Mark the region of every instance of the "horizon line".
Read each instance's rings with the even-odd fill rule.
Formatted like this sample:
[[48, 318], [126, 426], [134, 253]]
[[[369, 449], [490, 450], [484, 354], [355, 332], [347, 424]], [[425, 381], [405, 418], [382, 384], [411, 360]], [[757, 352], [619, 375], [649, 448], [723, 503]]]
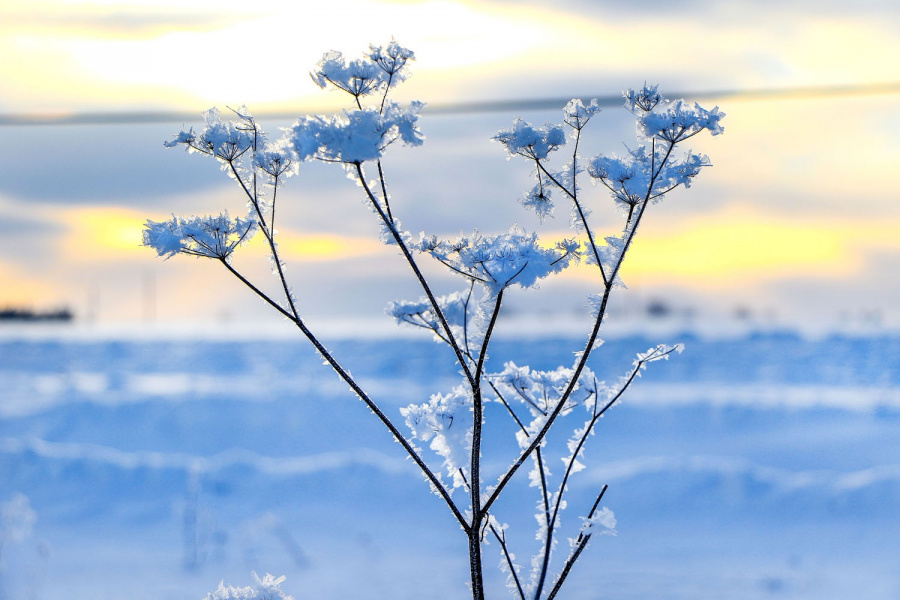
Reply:
[[[163, 123], [195, 120], [200, 113], [161, 110], [157, 111], [96, 111], [29, 113], [0, 113], [0, 126], [81, 125], [110, 125]], [[877, 84], [853, 85], [832, 85], [778, 88], [714, 90], [671, 93], [670, 97], [688, 97], [698, 100], [715, 100], [723, 98], [741, 98], [763, 100], [786, 98], [807, 98], [900, 93], [900, 81]], [[483, 100], [426, 104], [422, 112], [437, 115], [450, 115], [473, 114], [522, 110], [543, 110], [563, 107], [571, 98], [559, 96], [542, 98]], [[293, 111], [279, 110], [258, 112], [254, 117], [269, 119], [290, 119], [317, 111], [299, 108]], [[610, 107], [622, 104], [624, 99], [620, 95], [581, 96], [582, 101], [597, 99], [599, 106]]]

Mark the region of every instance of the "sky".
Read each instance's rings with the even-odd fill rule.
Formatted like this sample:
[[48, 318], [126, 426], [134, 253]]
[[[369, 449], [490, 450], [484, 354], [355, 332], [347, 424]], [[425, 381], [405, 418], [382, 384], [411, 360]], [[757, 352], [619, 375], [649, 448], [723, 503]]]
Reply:
[[[708, 154], [714, 166], [653, 210], [622, 273], [628, 289], [616, 308], [638, 315], [648, 303], [662, 301], [683, 315], [739, 315], [787, 322], [813, 318], [835, 322], [900, 323], [900, 204], [896, 185], [900, 146], [900, 11], [893, 2], [594, 2], [343, 1], [337, 8], [330, 3], [211, 0], [113, 1], [1, 0], [0, 13], [0, 115], [38, 116], [169, 111], [198, 116], [189, 122], [0, 126], [0, 306], [47, 310], [68, 305], [81, 321], [230, 323], [272, 318], [261, 304], [214, 264], [179, 256], [165, 262], [140, 245], [142, 223], [149, 218], [244, 210], [240, 192], [215, 164], [162, 146], [183, 126], [199, 125], [202, 110], [246, 104], [254, 113], [302, 114], [339, 109], [346, 98], [320, 90], [307, 75], [325, 50], [337, 49], [352, 57], [393, 37], [417, 53], [412, 76], [397, 92], [398, 101], [418, 99], [436, 106], [465, 102], [608, 96], [647, 81], [725, 111], [725, 135], [697, 140], [692, 149]], [[566, 211], [540, 225], [516, 200], [531, 186], [528, 166], [507, 159], [490, 137], [518, 116], [534, 122], [560, 121], [560, 111], [539, 109], [503, 112], [421, 115], [424, 147], [391, 149], [384, 163], [395, 204], [407, 229], [451, 236], [463, 231], [502, 232], [515, 221], [550, 238], [567, 235]], [[395, 253], [377, 243], [378, 230], [354, 185], [333, 165], [305, 164], [284, 190], [279, 232], [289, 272], [302, 305], [312, 318], [379, 317], [391, 299], [418, 297], [419, 291]], [[586, 270], [576, 270], [512, 301], [512, 308], [559, 315], [586, 311], [585, 294], [597, 288]], [[634, 141], [633, 127], [623, 109], [607, 108], [591, 124], [584, 153], [615, 152]], [[273, 283], [261, 246], [250, 245], [234, 260], [256, 281]], [[594, 188], [592, 218], [598, 230], [614, 234], [622, 226], [608, 198]], [[775, 89], [798, 93], [760, 96], [708, 92]], [[808, 90], [848, 86], [855, 92], [816, 95]], [[279, 117], [261, 124], [274, 133], [291, 120]], [[432, 268], [441, 288], [455, 289], [447, 274]]]

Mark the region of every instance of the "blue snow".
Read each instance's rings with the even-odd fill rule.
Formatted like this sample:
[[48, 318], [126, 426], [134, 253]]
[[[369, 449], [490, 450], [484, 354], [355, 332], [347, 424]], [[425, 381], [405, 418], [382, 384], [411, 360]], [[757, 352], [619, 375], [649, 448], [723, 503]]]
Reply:
[[[76, 339], [71, 337], [0, 335], [0, 505], [24, 494], [37, 519], [29, 535], [0, 545], [0, 598], [200, 600], [222, 580], [247, 586], [251, 570], [288, 576], [282, 588], [296, 598], [455, 599], [467, 597], [466, 542], [458, 526], [396, 444], [303, 340]], [[900, 597], [900, 342], [897, 335], [808, 337], [771, 332], [716, 339], [687, 334], [663, 340], [633, 335], [606, 341], [590, 366], [610, 383], [626, 371], [635, 355], [660, 342], [684, 342], [687, 351], [667, 362], [652, 364], [619, 406], [607, 413], [585, 451], [586, 470], [573, 478], [558, 549], [563, 555], [599, 488], [610, 484], [603, 503], [616, 513], [617, 535], [596, 538], [576, 566], [562, 597], [577, 599], [891, 599]], [[329, 341], [332, 352], [400, 424], [399, 408], [451, 389], [459, 378], [445, 348], [429, 340], [398, 338]], [[582, 340], [570, 337], [497, 340], [490, 355], [495, 369], [508, 359], [542, 369], [570, 363]], [[534, 551], [534, 493], [524, 473], [495, 509], [524, 568]], [[508, 440], [485, 447], [486, 470], [495, 476], [514, 458], [515, 446]], [[497, 544], [485, 548], [491, 598], [505, 598]], [[511, 432], [500, 405], [488, 408], [488, 435]]]

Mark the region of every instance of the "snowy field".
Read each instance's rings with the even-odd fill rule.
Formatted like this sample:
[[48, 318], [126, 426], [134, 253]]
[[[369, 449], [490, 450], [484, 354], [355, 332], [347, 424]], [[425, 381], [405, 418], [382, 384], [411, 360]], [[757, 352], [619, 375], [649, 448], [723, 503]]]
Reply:
[[[282, 588], [297, 599], [465, 599], [467, 571], [465, 538], [400, 450], [303, 342], [283, 337], [253, 340], [71, 335], [0, 330], [0, 504], [3, 510], [0, 598], [87, 600], [200, 600], [223, 579], [235, 585], [249, 585], [251, 570], [288, 576]], [[575, 478], [560, 545], [602, 484], [610, 484], [603, 503], [616, 513], [618, 535], [596, 538], [575, 569], [564, 597], [576, 599], [897, 599], [900, 593], [900, 335], [809, 337], [765, 332], [718, 339], [685, 334], [662, 339], [624, 334], [606, 342], [592, 365], [608, 381], [625, 372], [635, 354], [659, 342], [685, 342], [687, 351], [669, 362], [653, 363], [621, 406], [607, 414], [586, 452], [588, 469]], [[443, 347], [424, 339], [332, 339], [329, 347], [390, 413], [456, 384]], [[526, 344], [515, 338], [497, 340], [492, 356], [497, 368], [510, 352], [528, 357], [532, 367], [549, 368], [569, 362], [582, 341], [568, 335]], [[512, 493], [522, 502], [498, 505], [498, 518], [511, 524], [508, 537], [525, 566], [533, 552], [534, 492], [524, 479]], [[486, 549], [491, 598], [507, 597], [501, 576], [490, 569], [500, 558], [496, 544]], [[508, 445], [487, 446], [487, 464], [499, 470], [511, 457]], [[504, 419], [499, 406], [491, 407], [490, 424]]]

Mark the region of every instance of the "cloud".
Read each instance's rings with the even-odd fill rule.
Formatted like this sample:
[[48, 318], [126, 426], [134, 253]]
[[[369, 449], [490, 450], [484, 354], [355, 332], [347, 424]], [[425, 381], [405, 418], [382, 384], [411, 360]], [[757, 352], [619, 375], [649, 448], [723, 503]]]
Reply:
[[211, 31], [222, 28], [250, 15], [246, 14], [226, 14], [210, 12], [196, 12], [180, 10], [142, 10], [135, 8], [125, 8], [108, 11], [88, 10], [84, 7], [56, 6], [51, 9], [24, 11], [5, 15], [0, 31], [6, 30], [17, 35], [57, 35], [74, 38], [138, 39], [155, 37], [175, 31]]

